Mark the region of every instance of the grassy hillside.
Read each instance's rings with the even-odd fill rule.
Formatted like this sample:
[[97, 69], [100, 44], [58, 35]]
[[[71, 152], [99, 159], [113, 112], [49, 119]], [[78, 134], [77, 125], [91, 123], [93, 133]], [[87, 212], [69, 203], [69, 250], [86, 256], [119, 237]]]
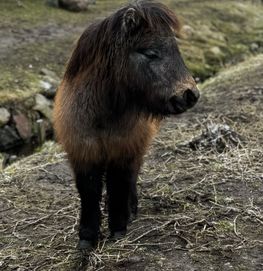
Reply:
[[[62, 73], [65, 63], [73, 47], [74, 42], [90, 21], [101, 18], [119, 6], [126, 1], [112, 0], [98, 0], [96, 5], [92, 5], [89, 11], [81, 13], [74, 13], [47, 6], [44, 0], [21, 0], [22, 6], [18, 5], [16, 0], [0, 1], [0, 33], [1, 37], [0, 52], [0, 103], [23, 99], [39, 91], [40, 70], [44, 67], [56, 72], [59, 77]], [[187, 64], [195, 76], [203, 80], [211, 76], [223, 67], [240, 61], [251, 55], [262, 51], [263, 29], [263, 22], [262, 18], [263, 8], [261, 4], [254, 4], [250, 1], [231, 1], [227, 0], [217, 1], [190, 1], [186, 0], [170, 1], [162, 1], [168, 4], [180, 17], [185, 25], [184, 29], [186, 33], [185, 39], [180, 41], [181, 50]]]

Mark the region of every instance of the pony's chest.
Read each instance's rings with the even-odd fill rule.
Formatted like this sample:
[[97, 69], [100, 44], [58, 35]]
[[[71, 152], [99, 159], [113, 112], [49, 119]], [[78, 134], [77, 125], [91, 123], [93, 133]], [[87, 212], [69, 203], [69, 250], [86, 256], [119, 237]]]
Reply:
[[115, 135], [103, 138], [102, 141], [103, 147], [106, 153], [107, 160], [121, 159], [125, 157], [129, 158], [133, 158], [135, 156], [140, 156], [144, 154], [147, 148], [153, 137], [156, 133], [158, 129], [157, 123], [152, 121], [139, 121], [138, 124], [128, 131], [123, 135]]

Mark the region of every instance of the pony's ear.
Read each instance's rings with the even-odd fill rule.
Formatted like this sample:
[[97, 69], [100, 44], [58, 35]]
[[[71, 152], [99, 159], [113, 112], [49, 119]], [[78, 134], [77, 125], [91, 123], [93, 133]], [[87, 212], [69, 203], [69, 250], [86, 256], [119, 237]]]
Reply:
[[123, 16], [122, 27], [125, 32], [132, 32], [136, 29], [137, 29], [141, 22], [141, 18], [139, 14], [134, 7], [129, 7], [125, 12]]

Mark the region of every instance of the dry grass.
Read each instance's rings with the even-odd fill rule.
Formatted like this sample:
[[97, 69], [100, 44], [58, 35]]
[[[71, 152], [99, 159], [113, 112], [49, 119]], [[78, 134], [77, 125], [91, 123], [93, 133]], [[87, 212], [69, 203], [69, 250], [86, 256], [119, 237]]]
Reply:
[[[222, 74], [205, 85], [203, 99], [195, 110], [180, 117], [167, 120], [161, 130], [145, 160], [139, 181], [140, 212], [138, 218], [130, 226], [126, 238], [113, 242], [107, 238], [107, 217], [102, 203], [104, 216], [102, 228], [103, 236], [97, 249], [89, 255], [82, 254], [76, 249], [77, 237], [79, 200], [65, 156], [55, 143], [48, 142], [40, 152], [10, 166], [0, 173], [1, 187], [1, 245], [0, 266], [4, 270], [165, 270], [262, 270], [263, 240], [263, 201], [262, 197], [263, 187], [263, 147], [262, 102], [263, 70], [262, 56], [258, 56], [255, 60], [240, 64], [230, 78]], [[216, 147], [211, 145], [193, 150], [188, 147], [190, 142], [207, 130], [207, 126], [212, 124], [227, 125], [241, 136], [239, 145], [226, 144], [224, 149], [218, 152]], [[241, 67], [250, 67], [249, 72]]]
[[[115, 269], [119, 266], [141, 263], [146, 251], [151, 254], [152, 248], [166, 253], [172, 251], [175, 255], [178, 249], [191, 254], [205, 252], [233, 252], [240, 250], [263, 247], [262, 230], [263, 220], [257, 188], [262, 186], [261, 172], [263, 153], [262, 149], [258, 149], [252, 142], [246, 142], [246, 148], [235, 148], [219, 154], [215, 150], [195, 151], [177, 148], [178, 143], [185, 139], [185, 133], [195, 133], [197, 127], [189, 127], [177, 135], [177, 140], [170, 136], [175, 133], [171, 121], [157, 140], [147, 160], [140, 178], [140, 214], [138, 219], [132, 223], [128, 235], [123, 239], [116, 242], [103, 238], [97, 250], [87, 257], [79, 253], [75, 247], [77, 241], [78, 197], [71, 181], [71, 175], [65, 164], [64, 154], [53, 150], [57, 148], [53, 143], [48, 145], [53, 151], [42, 152], [8, 168], [2, 175], [3, 182], [1, 198], [4, 204], [2, 230], [4, 247], [1, 258], [2, 266], [8, 270], [20, 268], [19, 270], [69, 270], [86, 265], [86, 270]], [[252, 225], [259, 230], [251, 232], [246, 229]], [[102, 228], [106, 235], [106, 217]]]

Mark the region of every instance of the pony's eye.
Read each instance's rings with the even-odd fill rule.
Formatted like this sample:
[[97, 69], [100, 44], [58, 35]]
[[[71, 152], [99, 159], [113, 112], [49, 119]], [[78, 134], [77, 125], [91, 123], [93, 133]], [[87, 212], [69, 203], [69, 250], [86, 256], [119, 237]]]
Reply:
[[137, 51], [138, 53], [143, 55], [147, 57], [147, 58], [152, 60], [160, 58], [159, 57], [159, 53], [157, 51], [149, 49], [138, 49]]

